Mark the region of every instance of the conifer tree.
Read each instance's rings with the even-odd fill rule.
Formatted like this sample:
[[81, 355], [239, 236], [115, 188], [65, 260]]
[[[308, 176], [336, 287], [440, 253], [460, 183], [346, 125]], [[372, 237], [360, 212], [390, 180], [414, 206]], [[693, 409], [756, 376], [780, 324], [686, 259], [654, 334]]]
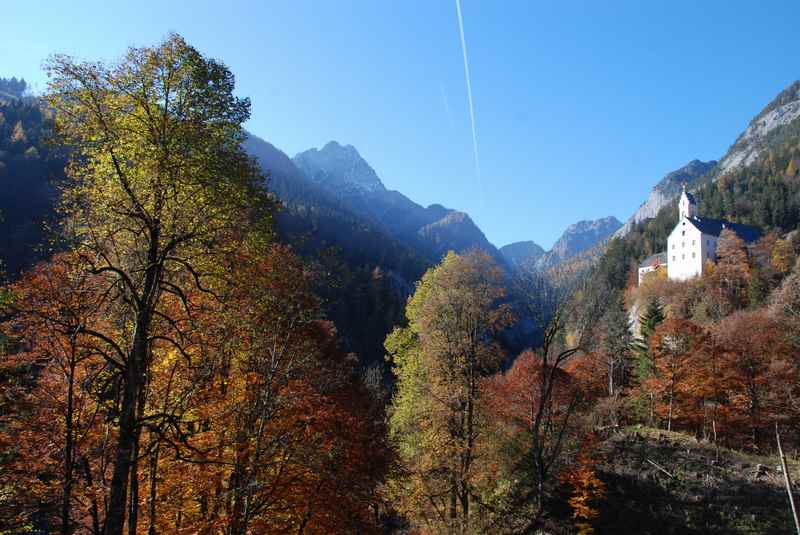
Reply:
[[617, 292], [615, 297], [611, 299], [604, 319], [605, 329], [605, 336], [603, 340], [603, 347], [608, 367], [608, 392], [611, 396], [626, 382], [632, 347], [634, 341], [630, 329], [630, 322], [621, 292]]
[[649, 346], [650, 338], [660, 323], [664, 321], [665, 317], [663, 312], [663, 308], [658, 301], [654, 299], [649, 302], [645, 311], [639, 318], [640, 330], [640, 335], [632, 344], [633, 348], [637, 355], [637, 378], [641, 382], [648, 378], [653, 372], [653, 364]]

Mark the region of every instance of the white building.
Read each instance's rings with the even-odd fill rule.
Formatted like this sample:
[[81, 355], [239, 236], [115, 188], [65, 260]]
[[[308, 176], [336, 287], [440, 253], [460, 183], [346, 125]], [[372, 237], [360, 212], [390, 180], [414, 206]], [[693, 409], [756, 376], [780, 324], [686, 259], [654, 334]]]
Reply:
[[687, 192], [684, 186], [679, 202], [679, 217], [677, 225], [668, 237], [666, 252], [651, 256], [639, 266], [639, 283], [648, 272], [663, 266], [663, 261], [666, 260], [668, 278], [672, 280], [684, 280], [701, 275], [705, 271], [709, 261], [715, 264], [717, 243], [722, 231], [728, 229], [734, 231], [746, 244], [753, 243], [761, 237], [761, 231], [756, 227], [702, 217], [697, 214], [697, 206], [694, 197]]
[[663, 252], [652, 255], [647, 258], [639, 265], [638, 274], [638, 283], [641, 284], [645, 276], [649, 273], [661, 270], [666, 270], [668, 265], [666, 253]]

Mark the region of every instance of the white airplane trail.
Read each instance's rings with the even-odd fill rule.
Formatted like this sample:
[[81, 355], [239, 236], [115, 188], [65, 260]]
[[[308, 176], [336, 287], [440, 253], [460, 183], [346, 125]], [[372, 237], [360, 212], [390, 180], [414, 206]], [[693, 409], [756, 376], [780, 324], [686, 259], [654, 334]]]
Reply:
[[475, 118], [470, 75], [467, 51], [465, 40], [461, 6], [460, 0], [455, 0], [456, 4], [459, 27], [461, 44], [463, 56], [469, 107], [470, 114], [472, 135], [476, 174], [477, 176], [482, 198], [484, 197], [483, 186], [481, 177], [478, 153], [478, 146], [475, 122]]

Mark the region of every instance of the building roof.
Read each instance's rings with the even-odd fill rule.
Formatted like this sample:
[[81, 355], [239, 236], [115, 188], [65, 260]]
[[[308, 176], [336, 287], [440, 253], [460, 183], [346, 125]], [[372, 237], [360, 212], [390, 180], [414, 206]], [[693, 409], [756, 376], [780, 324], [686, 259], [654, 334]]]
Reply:
[[641, 268], [650, 267], [658, 265], [667, 265], [667, 252], [661, 252], [656, 254], [651, 255], [642, 261], [639, 266]]
[[741, 239], [747, 243], [756, 241], [762, 236], [762, 231], [758, 227], [703, 217], [692, 217], [687, 219], [699, 230], [704, 234], [719, 237], [723, 230], [730, 229]]

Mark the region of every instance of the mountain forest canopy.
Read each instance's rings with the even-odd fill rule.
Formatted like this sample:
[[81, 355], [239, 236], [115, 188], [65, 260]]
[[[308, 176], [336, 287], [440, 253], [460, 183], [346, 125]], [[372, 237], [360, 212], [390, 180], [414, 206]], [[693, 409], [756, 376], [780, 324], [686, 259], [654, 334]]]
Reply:
[[[527, 240], [496, 249], [467, 214], [435, 204], [424, 207], [387, 187], [354, 147], [333, 142], [291, 157], [244, 129], [252, 103], [237, 92], [234, 74], [223, 62], [204, 55], [178, 34], [153, 45], [130, 49], [115, 63], [81, 61], [57, 53], [46, 62], [47, 91], [34, 96], [23, 79], [0, 78], [0, 370], [0, 532], [111, 535], [146, 533], [269, 534], [386, 533], [421, 534], [626, 533], [787, 533], [792, 524], [775, 447], [776, 429], [787, 453], [800, 447], [800, 150], [800, 117], [778, 125], [755, 141], [743, 134], [719, 162], [693, 162], [662, 180], [664, 204], [655, 216], [623, 224], [612, 217], [572, 224], [549, 252]], [[764, 233], [748, 243], [729, 228], [720, 232], [714, 257], [698, 277], [678, 281], [657, 268], [639, 278], [639, 261], [665, 250], [679, 212], [673, 194], [679, 180], [690, 182], [702, 216], [758, 226]], [[795, 83], [755, 117], [760, 120], [800, 101]], [[747, 153], [747, 164], [725, 167], [734, 155]], [[797, 455], [789, 455], [789, 475], [798, 473]]]

